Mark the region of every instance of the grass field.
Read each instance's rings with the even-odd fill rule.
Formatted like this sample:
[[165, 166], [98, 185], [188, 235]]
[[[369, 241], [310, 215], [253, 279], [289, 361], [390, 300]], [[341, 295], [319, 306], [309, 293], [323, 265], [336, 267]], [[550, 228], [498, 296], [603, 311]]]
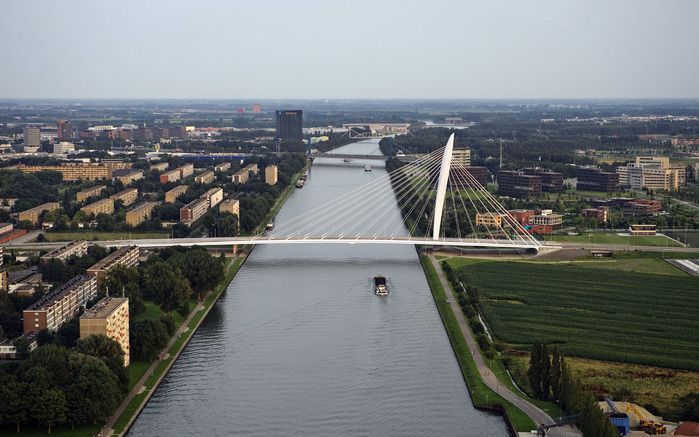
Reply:
[[[489, 325], [498, 339], [525, 349], [535, 340], [559, 344], [566, 354], [586, 358], [680, 369], [699, 370], [699, 320], [696, 316], [699, 311], [699, 280], [686, 275], [644, 273], [596, 267], [596, 263], [549, 263], [511, 262], [453, 259], [449, 263], [466, 273], [469, 283], [480, 288], [482, 299], [482, 306]], [[634, 266], [630, 263], [648, 260], [621, 260], [621, 265]]]
[[516, 430], [526, 432], [536, 427], [530, 418], [520, 410], [494, 392], [483, 383], [469, 349], [459, 327], [456, 319], [449, 305], [446, 301], [446, 296], [435, 271], [430, 262], [425, 256], [421, 256], [421, 261], [436, 305], [460, 367], [474, 406], [483, 408], [492, 405], [500, 405], [505, 411]]
[[677, 247], [682, 246], [675, 241], [662, 235], [650, 236], [625, 236], [614, 233], [592, 233], [588, 234], [584, 234], [571, 236], [567, 235], [556, 235], [544, 237], [546, 241], [574, 242], [577, 243], [603, 244], [610, 244], [636, 246], [650, 246]]
[[110, 240], [133, 239], [156, 238], [167, 238], [170, 233], [162, 232], [125, 232], [73, 231], [61, 231], [57, 232], [44, 232], [43, 234], [46, 238], [46, 240], [51, 242], [56, 241], [63, 241], [87, 239], [90, 240]]

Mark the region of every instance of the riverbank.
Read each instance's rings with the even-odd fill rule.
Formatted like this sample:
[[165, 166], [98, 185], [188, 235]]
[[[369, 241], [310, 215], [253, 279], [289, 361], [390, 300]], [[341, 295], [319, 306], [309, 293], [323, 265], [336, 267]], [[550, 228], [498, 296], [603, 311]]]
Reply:
[[495, 380], [495, 390], [491, 389], [482, 376], [481, 372], [489, 372], [483, 363], [481, 368], [476, 362], [479, 357], [482, 364], [483, 362], [480, 351], [465, 321], [458, 319], [460, 314], [455, 311], [450, 304], [456, 304], [456, 299], [452, 296], [448, 296], [443, 283], [435, 266], [436, 259], [421, 254], [420, 259], [436, 305], [456, 357], [474, 406], [479, 409], [493, 411], [503, 415], [512, 435], [516, 435], [517, 432], [527, 432], [537, 428], [534, 421], [520, 409], [498, 394], [507, 388], [499, 385], [497, 378], [490, 372], [491, 378]]
[[145, 372], [107, 423], [101, 432], [101, 436], [122, 436], [127, 432], [148, 401], [192, 337], [205, 317], [210, 311], [214, 304], [225, 290], [247, 258], [247, 255], [229, 260], [226, 269], [226, 274], [224, 278], [214, 290], [208, 292], [201, 303], [196, 305], [178, 329], [178, 334], [174, 336], [160, 354], [160, 359], [155, 360]]

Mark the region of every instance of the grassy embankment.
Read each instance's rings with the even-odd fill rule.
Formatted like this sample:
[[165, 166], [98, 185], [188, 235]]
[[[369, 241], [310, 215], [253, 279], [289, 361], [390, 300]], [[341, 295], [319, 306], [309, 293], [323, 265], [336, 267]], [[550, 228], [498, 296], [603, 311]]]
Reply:
[[[695, 316], [699, 308], [699, 296], [696, 292], [697, 279], [669, 266], [662, 260], [630, 255], [619, 259], [588, 260], [569, 262], [510, 262], [451, 258], [449, 262], [452, 267], [466, 273], [469, 284], [479, 287], [482, 298], [482, 308], [489, 326], [495, 337], [520, 351], [527, 351], [532, 341], [539, 339], [558, 346], [569, 356], [578, 357], [570, 360], [574, 371], [581, 377], [584, 384], [599, 394], [628, 389], [627, 397], [641, 403], [655, 404], [666, 416], [676, 413], [673, 401], [677, 396], [699, 388], [699, 339], [695, 334], [699, 329], [699, 321]], [[525, 386], [526, 352], [524, 356], [513, 354], [514, 376]], [[679, 377], [671, 383], [659, 375], [671, 375]]]
[[469, 349], [459, 327], [456, 319], [449, 305], [446, 301], [446, 294], [430, 262], [425, 256], [421, 256], [421, 261], [436, 305], [460, 367], [474, 406], [478, 408], [490, 408], [501, 405], [516, 430], [524, 432], [535, 429], [535, 425], [527, 415], [494, 392], [483, 383]]
[[678, 247], [682, 246], [676, 241], [663, 235], [649, 236], [626, 236], [615, 233], [588, 233], [590, 234], [572, 235], [554, 235], [545, 237], [545, 241], [552, 241], [597, 244], [612, 244], [617, 245], [640, 246]]
[[[199, 309], [195, 308], [196, 313], [186, 326], [186, 332], [180, 334], [168, 351], [169, 357], [160, 361], [158, 365], [146, 381], [144, 391], [134, 397], [115, 424], [114, 433], [118, 436], [126, 430], [124, 429], [131, 419], [139, 410], [148, 393], [156, 388], [156, 384], [173, 363], [177, 355], [194, 332], [205, 315], [227, 287], [244, 261], [244, 258], [237, 258], [228, 261], [225, 277], [219, 284], [206, 298], [202, 303], [203, 308]], [[135, 361], [130, 367], [130, 389], [141, 378], [151, 363]], [[158, 312], [160, 308], [154, 305], [148, 306], [145, 312], [139, 315], [140, 318], [158, 318], [163, 314]], [[178, 318], [178, 325], [181, 325], [183, 318]], [[182, 330], [178, 329], [178, 333]]]

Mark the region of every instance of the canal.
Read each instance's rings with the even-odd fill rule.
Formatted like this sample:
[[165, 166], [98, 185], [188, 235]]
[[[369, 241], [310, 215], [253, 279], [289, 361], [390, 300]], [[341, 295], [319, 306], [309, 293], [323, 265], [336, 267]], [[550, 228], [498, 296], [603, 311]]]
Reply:
[[[415, 251], [411, 246], [337, 245], [258, 245], [205, 320], [133, 426], [129, 435], [278, 436], [380, 435], [385, 436], [506, 436], [507, 432], [502, 418], [474, 410]], [[276, 218], [277, 229], [292, 218], [386, 173], [382, 161], [344, 162], [339, 159], [319, 159], [313, 164], [305, 187], [294, 192]], [[377, 140], [369, 140], [341, 147], [337, 153], [358, 154], [379, 154]], [[372, 294], [371, 277], [380, 273], [390, 278], [391, 296], [379, 297]], [[400, 223], [398, 208], [390, 202], [383, 207], [393, 209], [390, 220]], [[372, 172], [363, 171], [366, 164], [372, 165]]]

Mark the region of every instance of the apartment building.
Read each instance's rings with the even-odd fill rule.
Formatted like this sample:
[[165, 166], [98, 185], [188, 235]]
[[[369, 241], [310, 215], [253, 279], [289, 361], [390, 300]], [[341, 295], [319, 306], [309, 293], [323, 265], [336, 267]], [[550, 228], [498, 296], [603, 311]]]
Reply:
[[231, 163], [227, 162], [222, 162], [224, 163], [219, 163], [215, 165], [214, 170], [216, 172], [224, 172], [228, 171], [231, 167]]
[[206, 213], [209, 208], [209, 200], [205, 198], [200, 198], [194, 200], [181, 208], [180, 209], [180, 221], [187, 224], [191, 224], [200, 218]]
[[19, 164], [14, 168], [25, 173], [36, 173], [42, 171], [55, 171], [61, 173], [64, 181], [93, 180], [112, 179], [112, 169], [106, 165], [89, 163], [66, 163], [59, 165], [46, 165], [28, 166], [23, 164]]
[[244, 168], [251, 172], [255, 175], [258, 175], [259, 173], [259, 169], [257, 164], [249, 164]]
[[80, 339], [85, 338], [91, 335], [104, 335], [114, 340], [120, 345], [124, 355], [124, 367], [128, 366], [130, 362], [129, 323], [129, 313], [128, 298], [110, 297], [109, 296], [102, 299], [89, 309], [81, 316], [79, 321], [80, 329]]
[[122, 170], [117, 170], [113, 172], [113, 176], [125, 186], [127, 186], [134, 182], [138, 180], [143, 179], [144, 175], [142, 170], [137, 170], [126, 169]]
[[188, 186], [186, 185], [179, 185], [165, 193], [165, 202], [169, 203], [173, 203], [188, 190]]
[[222, 213], [227, 212], [234, 215], [239, 216], [240, 210], [240, 205], [238, 199], [227, 199], [220, 203], [219, 212]]
[[223, 199], [224, 194], [223, 189], [219, 187], [215, 187], [208, 190], [199, 198], [206, 199], [209, 205], [209, 208], [212, 208], [219, 204]]
[[162, 173], [160, 176], [160, 183], [163, 184], [179, 181], [181, 177], [181, 172], [179, 169], [175, 169]]
[[87, 270], [87, 274], [96, 277], [99, 284], [101, 284], [108, 271], [116, 265], [123, 265], [127, 267], [133, 267], [138, 265], [138, 260], [140, 252], [138, 246], [125, 246], [118, 249], [89, 268]]
[[104, 185], [98, 185], [78, 192], [76, 195], [77, 202], [82, 202], [86, 200], [91, 197], [95, 197], [100, 195], [107, 187]]
[[180, 173], [180, 178], [183, 179], [193, 174], [194, 170], [194, 166], [190, 163], [179, 167], [178, 169]]
[[35, 225], [39, 223], [39, 219], [42, 213], [60, 209], [59, 203], [55, 202], [47, 203], [26, 210], [19, 213], [18, 218], [19, 221], [28, 221]]
[[137, 226], [145, 221], [151, 219], [153, 209], [159, 204], [156, 202], [145, 202], [136, 206], [132, 209], [126, 212], [125, 220], [128, 225], [133, 227]]
[[81, 307], [86, 306], [88, 302], [97, 296], [97, 281], [95, 277], [88, 275], [78, 275], [60, 287], [50, 292], [23, 311], [23, 328], [24, 332], [40, 331], [44, 329], [54, 332], [64, 324], [76, 316]]
[[215, 175], [213, 171], [209, 170], [207, 170], [196, 176], [195, 177], [195, 183], [200, 184], [209, 184], [215, 181]]
[[61, 261], [65, 261], [73, 256], [79, 257], [87, 254], [88, 249], [88, 245], [87, 241], [81, 240], [75, 240], [67, 243], [47, 253], [40, 258], [44, 261], [47, 261], [52, 259], [56, 259]]
[[169, 168], [169, 164], [166, 162], [162, 162], [160, 163], [154, 164], [149, 167], [150, 171], [154, 171], [163, 172]]
[[81, 208], [80, 211], [81, 211], [88, 215], [92, 214], [96, 215], [101, 214], [113, 214], [115, 210], [114, 207], [114, 200], [110, 198], [105, 199], [101, 199], [95, 202], [89, 204]]
[[265, 169], [265, 182], [269, 185], [275, 185], [278, 181], [278, 167], [275, 165], [268, 165]]
[[249, 179], [250, 170], [246, 169], [248, 168], [244, 168], [236, 172], [232, 177], [232, 182], [239, 183], [246, 183]]
[[138, 197], [138, 190], [135, 188], [128, 188], [110, 196], [109, 198], [116, 202], [117, 201], [121, 201], [125, 207], [133, 204], [137, 201]]

